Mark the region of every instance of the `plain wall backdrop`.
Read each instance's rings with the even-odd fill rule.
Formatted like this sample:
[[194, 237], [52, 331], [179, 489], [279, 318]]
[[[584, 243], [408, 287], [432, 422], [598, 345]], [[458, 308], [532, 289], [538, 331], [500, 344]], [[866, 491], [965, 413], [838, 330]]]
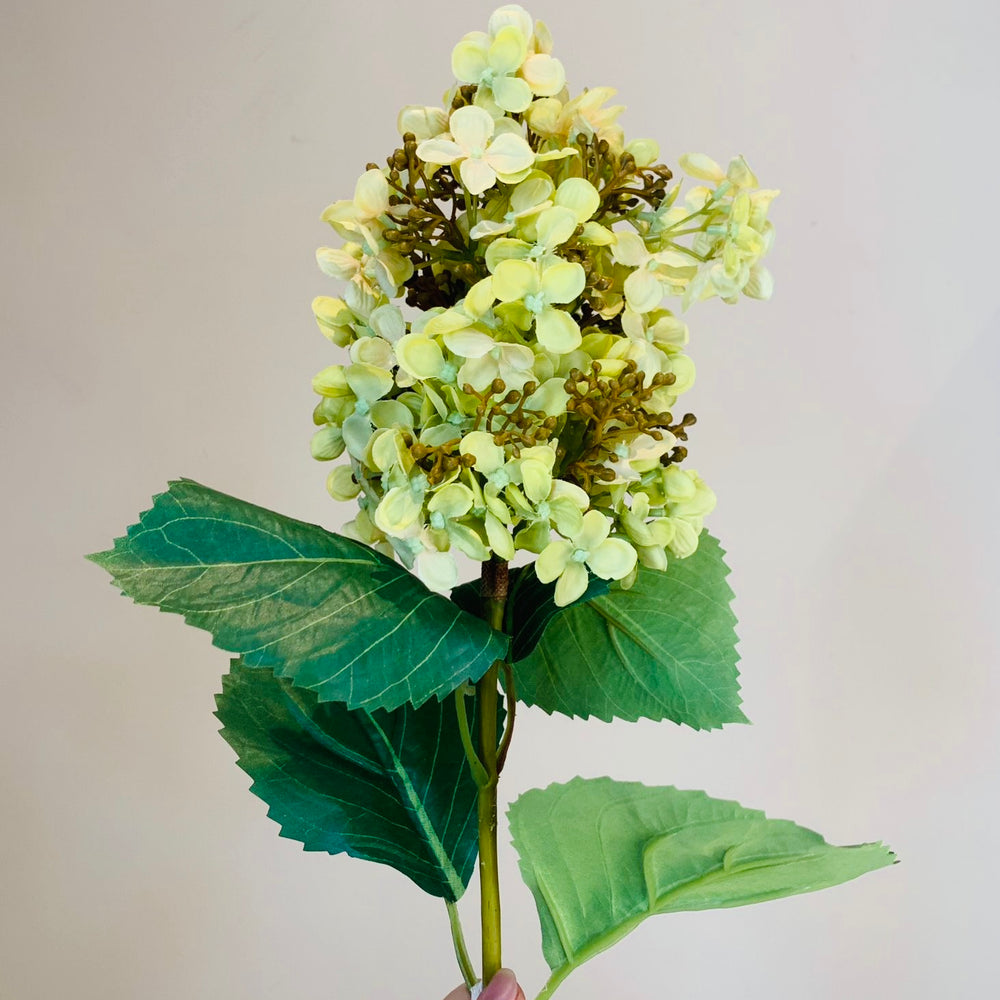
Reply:
[[[211, 716], [228, 657], [178, 619], [125, 602], [82, 554], [105, 547], [170, 479], [184, 475], [251, 501], [336, 529], [352, 512], [325, 496], [325, 468], [309, 459], [311, 374], [340, 358], [314, 327], [309, 300], [340, 287], [314, 269], [313, 249], [330, 238], [318, 214], [394, 147], [396, 111], [405, 103], [437, 103], [450, 81], [450, 49], [466, 31], [484, 28], [493, 3], [194, 0], [5, 0], [0, 8], [2, 336], [3, 680], [0, 707], [0, 996], [7, 1000], [327, 1000], [374, 997], [437, 1000], [457, 982], [444, 909], [390, 869], [304, 851], [278, 836]], [[886, 839], [903, 863], [834, 890], [741, 909], [656, 918], [566, 982], [565, 1000], [620, 998], [835, 1000], [980, 998], [995, 982], [998, 796], [998, 376], [998, 6], [990, 0], [727, 1], [539, 0], [530, 11], [548, 22], [572, 87], [616, 85], [629, 137], [656, 137], [668, 163], [685, 151], [746, 155], [765, 186], [777, 186], [774, 301], [706, 305], [689, 314], [699, 383], [686, 399], [699, 416], [690, 458], [720, 497], [709, 525], [728, 550], [740, 624], [745, 709], [755, 724], [703, 735], [667, 724], [603, 725], [522, 712], [501, 795], [581, 774], [700, 788], [819, 830], [834, 844]], [[534, 995], [544, 978], [536, 916], [502, 829], [506, 956]], [[476, 891], [462, 905], [475, 939]]]

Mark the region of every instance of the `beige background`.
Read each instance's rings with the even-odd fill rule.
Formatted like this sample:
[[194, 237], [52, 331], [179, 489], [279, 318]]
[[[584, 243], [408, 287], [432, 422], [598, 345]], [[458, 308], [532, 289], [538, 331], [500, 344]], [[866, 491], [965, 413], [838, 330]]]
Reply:
[[[0, 748], [0, 996], [7, 1000], [172, 1000], [385, 997], [437, 1000], [456, 981], [443, 909], [389, 869], [303, 852], [277, 836], [210, 715], [227, 657], [176, 619], [128, 605], [81, 554], [105, 546], [171, 477], [186, 475], [242, 497], [335, 528], [350, 512], [325, 498], [323, 469], [309, 460], [310, 375], [333, 358], [310, 318], [309, 299], [334, 287], [313, 268], [323, 206], [350, 193], [359, 170], [391, 149], [398, 106], [438, 100], [449, 81], [449, 50], [464, 31], [483, 27], [492, 3], [423, 3], [4, 0], [0, 13], [2, 104], [2, 437], [5, 625]], [[997, 921], [998, 528], [997, 100], [998, 7], [989, 0], [801, 2], [544, 0], [532, 8], [549, 22], [572, 85], [618, 85], [630, 136], [656, 136], [668, 160], [687, 150], [746, 154], [766, 185], [778, 186], [775, 301], [694, 311], [692, 352], [699, 366], [693, 459], [721, 498], [710, 525], [729, 549], [740, 615], [746, 709], [756, 725], [705, 736], [666, 725], [588, 725], [523, 713], [503, 793], [583, 773], [702, 788], [814, 827], [841, 844], [884, 837], [904, 863], [832, 891], [739, 910], [658, 918], [568, 981], [565, 1000], [654, 997], [839, 1000], [974, 998], [993, 993]], [[507, 955], [534, 993], [544, 977], [533, 905], [505, 851]], [[463, 906], [474, 926], [474, 893]]]

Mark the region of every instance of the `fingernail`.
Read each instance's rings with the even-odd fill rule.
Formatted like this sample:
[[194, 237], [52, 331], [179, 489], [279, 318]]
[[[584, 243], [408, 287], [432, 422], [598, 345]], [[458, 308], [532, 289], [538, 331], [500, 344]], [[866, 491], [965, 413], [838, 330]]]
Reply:
[[499, 970], [490, 982], [483, 994], [481, 1000], [516, 1000], [518, 993], [518, 984], [514, 973], [509, 969], [504, 968]]

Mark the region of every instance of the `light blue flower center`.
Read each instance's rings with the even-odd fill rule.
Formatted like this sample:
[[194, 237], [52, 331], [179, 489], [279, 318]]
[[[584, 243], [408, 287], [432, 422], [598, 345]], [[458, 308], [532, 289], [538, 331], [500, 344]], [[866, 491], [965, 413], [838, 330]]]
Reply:
[[587, 560], [589, 553], [587, 550], [580, 548], [575, 548], [570, 558], [573, 563], [583, 563]]
[[648, 270], [652, 272], [656, 270], [658, 263], [655, 259], [650, 259], [646, 265]]
[[372, 406], [369, 401], [365, 399], [358, 399], [355, 406], [355, 412], [363, 416], [368, 415]]
[[452, 362], [447, 362], [442, 368], [438, 378], [443, 382], [448, 383], [453, 383], [457, 375], [457, 368]]
[[487, 67], [482, 73], [480, 77], [480, 84], [491, 88], [496, 76], [496, 71], [492, 68]]
[[518, 217], [518, 213], [512, 209], [504, 215], [503, 220], [505, 223], [512, 224], [516, 222]]
[[524, 306], [532, 313], [537, 314], [541, 312], [545, 306], [544, 296], [540, 293], [530, 293], [524, 297]]
[[546, 501], [542, 501], [537, 508], [537, 514], [540, 520], [548, 520], [551, 512], [549, 503]]
[[477, 146], [470, 149], [470, 157], [474, 159], [481, 159], [484, 155], [484, 151], [483, 147]]
[[504, 467], [496, 470], [488, 476], [490, 482], [500, 490], [510, 484], [511, 480], [509, 472]]
[[626, 459], [629, 453], [629, 447], [624, 443], [619, 443], [614, 450], [616, 457], [620, 459]]
[[429, 485], [426, 476], [422, 474], [419, 474], [410, 480], [410, 489], [414, 496], [419, 497], [425, 493]]
[[543, 256], [546, 252], [546, 247], [540, 244], [536, 244], [528, 251], [528, 259], [537, 259]]
[[435, 511], [430, 514], [429, 522], [431, 527], [439, 530], [444, 528], [446, 523], [443, 514], [439, 511]]

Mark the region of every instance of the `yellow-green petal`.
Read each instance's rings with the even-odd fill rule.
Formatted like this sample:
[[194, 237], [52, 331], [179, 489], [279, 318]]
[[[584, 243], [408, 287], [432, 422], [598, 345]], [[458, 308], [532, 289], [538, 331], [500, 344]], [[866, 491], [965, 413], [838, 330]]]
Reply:
[[515, 259], [505, 259], [498, 263], [493, 274], [493, 289], [499, 301], [507, 303], [518, 300], [537, 290], [539, 283], [537, 268], [527, 261]]
[[359, 494], [361, 487], [355, 479], [350, 465], [342, 465], [333, 469], [327, 478], [326, 487], [330, 496], [340, 502], [346, 502], [352, 500]]
[[629, 574], [636, 565], [637, 555], [635, 548], [626, 540], [619, 538], [608, 538], [589, 553], [587, 564], [595, 574], [603, 579], [621, 579]]
[[474, 496], [470, 488], [460, 483], [451, 483], [436, 491], [428, 504], [428, 511], [440, 513], [445, 519], [461, 517], [473, 507]]
[[557, 581], [553, 598], [555, 604], [560, 607], [565, 607], [580, 598], [586, 591], [589, 580], [587, 569], [581, 563], [569, 562]]
[[535, 563], [535, 572], [541, 583], [550, 583], [563, 573], [567, 566], [574, 550], [573, 544], [565, 540], [560, 539], [550, 543], [539, 556]]
[[471, 455], [475, 461], [475, 468], [484, 475], [488, 475], [503, 466], [505, 461], [504, 449], [495, 443], [492, 434], [484, 431], [474, 431], [467, 434], [462, 438], [460, 446], [460, 453], [464, 455]]
[[416, 334], [407, 334], [396, 344], [396, 355], [401, 367], [414, 377], [418, 379], [436, 378], [440, 375], [445, 363], [443, 353], [438, 343], [429, 337]]
[[547, 307], [537, 315], [535, 328], [538, 341], [544, 349], [554, 354], [567, 354], [579, 348], [582, 339], [578, 323], [568, 312], [554, 307]]
[[586, 276], [582, 265], [576, 262], [561, 261], [544, 268], [541, 275], [540, 288], [547, 302], [558, 304], [568, 304], [577, 298], [582, 292], [585, 286]]
[[527, 82], [534, 94], [540, 97], [550, 97], [559, 93], [565, 85], [566, 79], [565, 70], [560, 61], [544, 53], [530, 54], [521, 67], [521, 74]]
[[556, 191], [554, 200], [556, 205], [566, 208], [573, 212], [578, 222], [586, 222], [597, 210], [600, 204], [600, 196], [595, 186], [584, 178], [570, 178], [561, 182]]
[[487, 49], [484, 43], [485, 35], [482, 40], [465, 38], [453, 48], [451, 59], [452, 71], [456, 79], [465, 83], [478, 83], [482, 75], [488, 68]]

